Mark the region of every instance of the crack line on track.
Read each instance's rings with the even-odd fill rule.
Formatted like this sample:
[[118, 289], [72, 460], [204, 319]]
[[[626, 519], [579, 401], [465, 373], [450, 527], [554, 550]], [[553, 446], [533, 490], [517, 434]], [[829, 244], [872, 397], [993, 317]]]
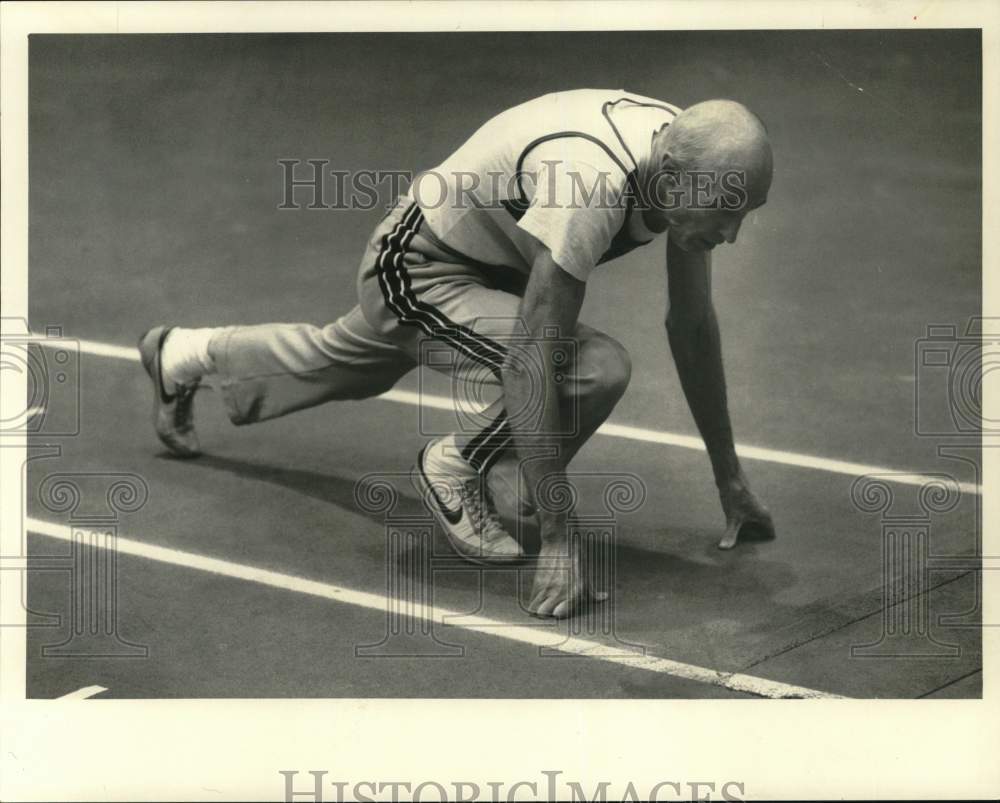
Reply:
[[[730, 673], [641, 653], [622, 654], [618, 648], [576, 637], [563, 637], [561, 632], [541, 632], [538, 627], [518, 625], [433, 606], [428, 614], [417, 614], [403, 607], [401, 614], [436, 625], [465, 630], [564, 653], [721, 687], [766, 698], [845, 699], [843, 696], [736, 672]], [[116, 535], [115, 550], [118, 555], [129, 555], [318, 597], [383, 613], [388, 613], [392, 601], [389, 597], [352, 588], [308, 579], [199, 554], [172, 549]], [[29, 532], [59, 540], [71, 542], [88, 528], [76, 527], [25, 517], [24, 523]], [[448, 619], [462, 618], [462, 625], [448, 624]]]
[[926, 698], [935, 693], [949, 687], [978, 673], [982, 673], [982, 668], [980, 667], [964, 674], [959, 677], [949, 681], [929, 691], [917, 696], [916, 700]]
[[[832, 627], [826, 630], [789, 645], [756, 660], [743, 667], [743, 671], [749, 670], [767, 661], [780, 656], [837, 632], [852, 625], [882, 613], [887, 609], [880, 607], [875, 610], [855, 617]], [[891, 607], [905, 603], [911, 600], [947, 585], [976, 572], [978, 570], [970, 570], [943, 581], [922, 591], [918, 594], [909, 596], [894, 603]], [[873, 593], [879, 589], [872, 589]]]
[[[927, 479], [927, 474], [913, 472], [742, 444], [736, 444], [736, 452], [741, 458], [824, 471], [854, 477], [870, 474], [886, 475], [881, 479], [899, 484], [923, 486]], [[705, 452], [705, 445], [699, 437], [607, 422], [597, 429], [596, 434], [628, 440], [672, 446]], [[417, 406], [454, 411], [454, 400], [445, 397], [393, 389], [373, 398]], [[95, 356], [140, 362], [137, 348], [72, 338], [79, 346], [81, 352]], [[974, 483], [957, 482], [958, 490], [963, 493], [981, 495], [982, 487]], [[33, 333], [31, 336], [39, 346], [49, 345], [43, 335]], [[65, 349], [64, 339], [60, 342]]]

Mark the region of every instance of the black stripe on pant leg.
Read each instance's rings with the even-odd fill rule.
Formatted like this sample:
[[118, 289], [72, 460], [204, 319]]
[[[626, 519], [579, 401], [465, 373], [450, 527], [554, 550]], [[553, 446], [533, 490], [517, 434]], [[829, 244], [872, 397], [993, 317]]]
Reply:
[[[506, 347], [490, 338], [451, 320], [438, 309], [418, 298], [413, 291], [409, 274], [400, 258], [396, 264], [404, 295], [411, 304], [415, 314], [418, 314], [448, 331], [451, 336], [475, 344], [477, 353], [483, 356], [487, 364], [498, 377], [506, 356]], [[419, 211], [413, 226], [414, 233], [418, 231], [424, 221], [423, 213]]]
[[409, 243], [422, 221], [422, 212], [412, 204], [393, 231], [384, 237], [375, 265], [381, 291], [387, 306], [399, 319], [401, 324], [418, 327], [428, 335], [446, 343], [475, 361], [485, 365], [498, 377], [506, 351], [502, 345], [450, 320], [434, 307], [418, 300], [412, 290], [408, 274], [402, 261]]
[[[439, 310], [417, 298], [412, 289], [411, 280], [403, 262], [409, 243], [423, 222], [422, 212], [412, 203], [391, 232], [384, 235], [375, 264], [375, 270], [386, 305], [404, 325], [416, 326], [427, 334], [448, 344], [461, 353], [486, 366], [499, 380], [507, 349], [500, 343], [452, 321]], [[466, 445], [461, 456], [483, 474], [492, 467], [513, 441], [505, 414], [502, 410], [497, 418]]]
[[483, 447], [486, 441], [496, 432], [503, 428], [507, 419], [505, 410], [501, 409], [500, 413], [497, 416], [466, 444], [462, 451], [462, 456], [466, 461], [471, 463], [476, 459], [476, 455]]
[[378, 250], [376, 254], [374, 267], [377, 280], [387, 307], [398, 318], [402, 318], [402, 312], [393, 300], [393, 293], [387, 282], [383, 267], [383, 261], [387, 253], [392, 253], [393, 247], [391, 243], [393, 237], [400, 237], [406, 228], [407, 219], [413, 214], [415, 204], [411, 204], [406, 210], [390, 232], [383, 236]]
[[512, 443], [512, 435], [505, 411], [501, 411], [497, 418], [466, 444], [462, 452], [462, 457], [479, 472], [485, 474], [497, 461]]
[[[506, 348], [499, 343], [451, 320], [438, 309], [418, 298], [412, 289], [411, 279], [400, 254], [394, 258], [392, 262], [402, 295], [413, 316], [427, 322], [438, 337], [453, 339], [475, 350], [478, 360], [498, 374], [506, 356]], [[424, 221], [422, 212], [418, 207], [417, 214], [410, 227], [414, 234], [419, 230]]]
[[506, 348], [495, 341], [453, 322], [432, 306], [418, 299], [409, 288], [409, 277], [403, 265], [397, 263], [395, 272], [387, 272], [387, 280], [392, 287], [397, 281], [402, 289], [402, 304], [404, 312], [400, 322], [412, 325], [418, 325], [429, 335], [448, 344], [474, 361], [485, 366], [498, 378], [506, 355]]
[[513, 439], [509, 429], [509, 425], [506, 425], [504, 429], [507, 434], [507, 438], [498, 442], [490, 448], [489, 452], [483, 458], [481, 462], [481, 468], [478, 469], [479, 473], [484, 474], [488, 473], [504, 454], [513, 447]]

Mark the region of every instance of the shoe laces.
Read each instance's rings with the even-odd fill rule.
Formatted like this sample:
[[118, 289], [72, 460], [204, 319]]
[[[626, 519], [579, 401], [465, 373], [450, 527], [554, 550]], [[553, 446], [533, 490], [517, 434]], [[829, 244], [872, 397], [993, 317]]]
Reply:
[[491, 495], [485, 482], [478, 476], [460, 484], [460, 496], [476, 531], [483, 538], [490, 540], [507, 536], [505, 532]]

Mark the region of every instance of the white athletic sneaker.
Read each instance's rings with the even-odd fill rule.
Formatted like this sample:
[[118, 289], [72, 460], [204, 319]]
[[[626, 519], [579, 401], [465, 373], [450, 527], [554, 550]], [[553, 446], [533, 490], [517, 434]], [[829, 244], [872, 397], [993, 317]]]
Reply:
[[442, 527], [451, 546], [462, 557], [474, 563], [484, 564], [507, 563], [523, 558], [524, 554], [520, 544], [503, 529], [486, 484], [478, 474], [459, 476], [433, 471], [429, 473], [425, 467], [425, 456], [431, 444], [421, 450], [411, 474], [414, 485]]

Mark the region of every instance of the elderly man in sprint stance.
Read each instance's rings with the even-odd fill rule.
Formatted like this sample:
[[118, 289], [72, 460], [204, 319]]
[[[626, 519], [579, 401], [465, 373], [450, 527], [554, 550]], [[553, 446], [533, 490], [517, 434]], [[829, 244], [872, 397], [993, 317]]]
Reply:
[[[573, 455], [609, 415], [630, 381], [630, 358], [621, 343], [577, 320], [589, 277], [595, 267], [664, 234], [669, 304], [664, 322], [687, 402], [707, 448], [728, 526], [718, 546], [733, 548], [743, 525], [753, 524], [774, 535], [769, 512], [752, 492], [736, 455], [729, 419], [718, 327], [711, 299], [711, 250], [723, 242], [734, 243], [746, 212], [765, 203], [772, 176], [772, 153], [762, 122], [738, 102], [713, 100], [682, 109], [660, 101], [614, 89], [556, 92], [516, 106], [487, 121], [445, 162], [417, 179], [371, 236], [357, 276], [358, 305], [330, 325], [276, 324], [196, 329], [156, 326], [140, 338], [141, 359], [154, 384], [154, 426], [161, 441], [177, 456], [194, 457], [200, 452], [193, 425], [193, 395], [201, 380], [212, 376], [234, 424], [261, 421], [329, 401], [372, 397], [386, 391], [417, 365], [428, 346], [452, 350], [457, 358], [433, 367], [501, 386], [501, 397], [484, 413], [482, 430], [434, 439], [419, 453], [413, 475], [454, 549], [469, 561], [500, 564], [523, 558], [521, 545], [502, 527], [487, 478], [506, 470], [519, 488], [522, 472], [528, 506], [543, 484], [560, 482]], [[570, 548], [566, 513], [535, 505], [542, 542], [528, 611], [537, 616], [565, 617], [595, 599], [580, 552]], [[571, 365], [557, 351], [561, 339], [573, 342]]]

